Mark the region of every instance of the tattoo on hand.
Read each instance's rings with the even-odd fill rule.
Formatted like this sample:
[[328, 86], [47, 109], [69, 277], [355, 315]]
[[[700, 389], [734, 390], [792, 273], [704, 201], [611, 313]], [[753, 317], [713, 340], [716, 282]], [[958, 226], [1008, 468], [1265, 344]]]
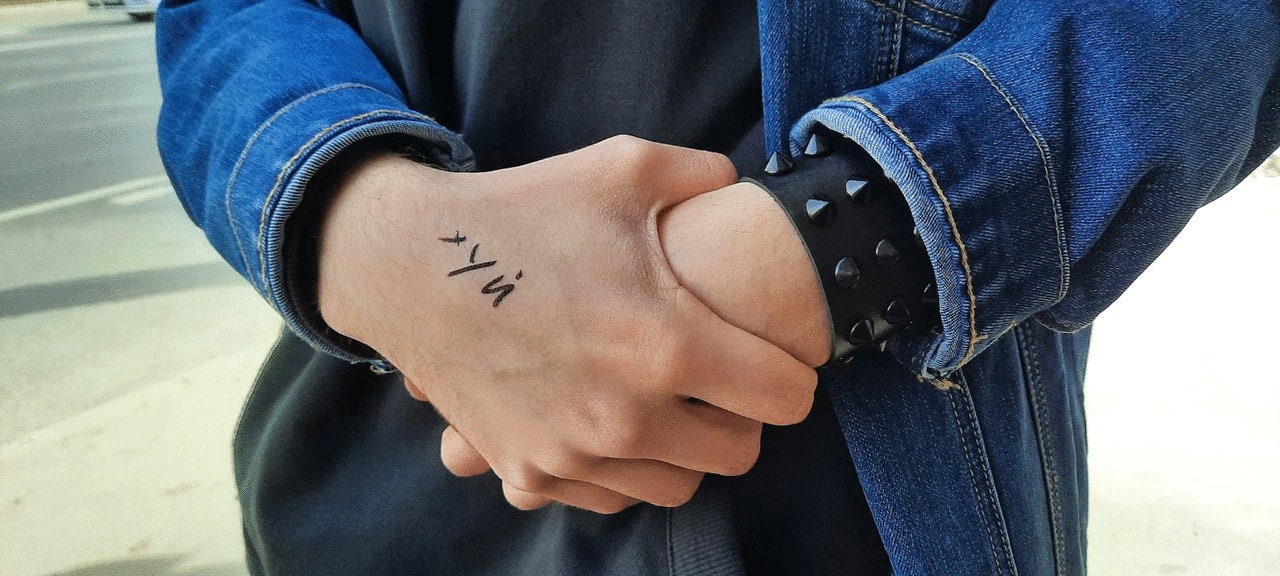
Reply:
[[[506, 274], [500, 274], [482, 287], [480, 291], [485, 295], [497, 294], [492, 304], [495, 309], [515, 288], [515, 284], [511, 282], [502, 284]], [[446, 277], [452, 277], [472, 271], [494, 266], [499, 262], [495, 259], [480, 262], [476, 261], [480, 243], [475, 243], [471, 249], [467, 265], [458, 268], [447, 273]], [[454, 237], [440, 237], [440, 241], [460, 246], [467, 241], [467, 237], [456, 231]], [[514, 277], [514, 281], [519, 281], [523, 276], [522, 270], [518, 270]]]

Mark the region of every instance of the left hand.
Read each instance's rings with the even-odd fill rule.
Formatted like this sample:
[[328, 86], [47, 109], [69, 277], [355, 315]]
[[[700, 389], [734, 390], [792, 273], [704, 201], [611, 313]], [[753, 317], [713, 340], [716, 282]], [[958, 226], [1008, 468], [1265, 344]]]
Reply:
[[[766, 340], [811, 366], [825, 364], [830, 352], [830, 337], [821, 287], [807, 251], [788, 217], [768, 193], [752, 183], [739, 183], [691, 198], [665, 211], [659, 218], [659, 233], [664, 252], [678, 281], [725, 321]], [[458, 476], [478, 475], [490, 470], [487, 462], [454, 428], [445, 428], [440, 453], [446, 467]], [[553, 500], [536, 494], [521, 494], [522, 502], [544, 505]], [[415, 399], [427, 400], [410, 381], [405, 384]]]

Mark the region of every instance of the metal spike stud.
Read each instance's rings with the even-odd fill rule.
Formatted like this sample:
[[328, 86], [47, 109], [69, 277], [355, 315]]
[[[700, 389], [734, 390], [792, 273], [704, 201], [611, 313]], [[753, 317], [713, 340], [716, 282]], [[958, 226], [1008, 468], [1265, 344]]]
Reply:
[[936, 284], [932, 283], [927, 284], [922, 293], [921, 297], [921, 301], [926, 304], [938, 304], [938, 294]]
[[765, 168], [766, 173], [773, 176], [782, 176], [792, 171], [794, 167], [794, 162], [791, 157], [779, 151], [774, 153], [769, 159]]
[[826, 140], [819, 135], [815, 133], [810, 138], [804, 151], [804, 154], [809, 157], [821, 157], [826, 155], [830, 152], [830, 148]]
[[892, 267], [900, 260], [900, 252], [893, 242], [886, 238], [881, 240], [876, 246], [875, 253], [877, 264], [883, 267]]
[[871, 343], [875, 340], [874, 335], [874, 328], [872, 322], [864, 319], [855, 323], [848, 336], [848, 341], [855, 346], [863, 346]]
[[884, 318], [890, 324], [896, 326], [902, 326], [911, 322], [911, 317], [907, 304], [900, 298], [892, 301], [886, 308], [884, 312]]
[[864, 205], [868, 202], [870, 195], [870, 191], [867, 180], [858, 178], [853, 178], [846, 181], [845, 186], [845, 193], [855, 204]]
[[837, 284], [844, 288], [852, 288], [857, 285], [860, 278], [861, 272], [854, 259], [849, 257], [845, 257], [838, 261], [834, 269], [834, 278]]
[[818, 225], [824, 225], [830, 222], [835, 216], [835, 206], [825, 198], [820, 196], [815, 196], [806, 201], [805, 207], [806, 213], [811, 221]]

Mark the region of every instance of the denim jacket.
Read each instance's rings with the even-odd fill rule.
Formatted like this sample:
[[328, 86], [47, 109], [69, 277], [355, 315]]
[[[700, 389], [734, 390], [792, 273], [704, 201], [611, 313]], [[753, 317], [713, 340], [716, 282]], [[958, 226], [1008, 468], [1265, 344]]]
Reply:
[[[1230, 189], [1280, 145], [1280, 5], [1270, 1], [1164, 0], [759, 0], [766, 148], [799, 150], [816, 123], [832, 128], [863, 146], [904, 191], [937, 277], [943, 333], [891, 339], [888, 351], [851, 367], [822, 371], [896, 574], [1083, 574], [1087, 493], [1082, 389], [1089, 325], [1169, 243], [1197, 209]], [[222, 254], [314, 348], [351, 361], [370, 361], [309, 323], [285, 284], [284, 229], [316, 171], [352, 142], [392, 132], [418, 138], [449, 170], [473, 169], [471, 153], [460, 136], [405, 104], [402, 91], [360, 37], [341, 18], [338, 2], [297, 0], [166, 1], [158, 15], [158, 48], [164, 101], [158, 130], [162, 158], [188, 213]]]

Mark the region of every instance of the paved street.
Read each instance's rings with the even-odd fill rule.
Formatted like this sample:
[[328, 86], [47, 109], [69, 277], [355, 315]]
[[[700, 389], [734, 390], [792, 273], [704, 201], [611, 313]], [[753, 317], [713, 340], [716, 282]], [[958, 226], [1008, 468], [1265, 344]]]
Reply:
[[231, 430], [248, 385], [279, 324], [268, 307], [220, 260], [186, 216], [167, 183], [154, 144], [154, 122], [160, 102], [150, 24], [132, 24], [126, 16], [90, 15], [75, 2], [0, 9], [0, 570], [0, 575], [83, 574], [231, 576], [244, 573], [236, 504], [229, 465]]
[[[245, 573], [230, 468], [231, 429], [256, 368], [280, 325], [273, 313], [208, 247], [169, 189], [154, 145], [154, 122], [160, 103], [150, 24], [132, 24], [127, 17], [90, 14], [76, 1], [0, 8], [0, 575], [154, 575], [233, 576]], [[1227, 197], [1203, 209], [1177, 243], [1097, 323], [1088, 382], [1092, 506], [1090, 566], [1093, 575], [1280, 575], [1280, 491], [1272, 486], [1280, 471], [1280, 378], [1269, 365], [1280, 342], [1275, 222], [1280, 221], [1280, 169], [1271, 177], [1255, 175]]]

